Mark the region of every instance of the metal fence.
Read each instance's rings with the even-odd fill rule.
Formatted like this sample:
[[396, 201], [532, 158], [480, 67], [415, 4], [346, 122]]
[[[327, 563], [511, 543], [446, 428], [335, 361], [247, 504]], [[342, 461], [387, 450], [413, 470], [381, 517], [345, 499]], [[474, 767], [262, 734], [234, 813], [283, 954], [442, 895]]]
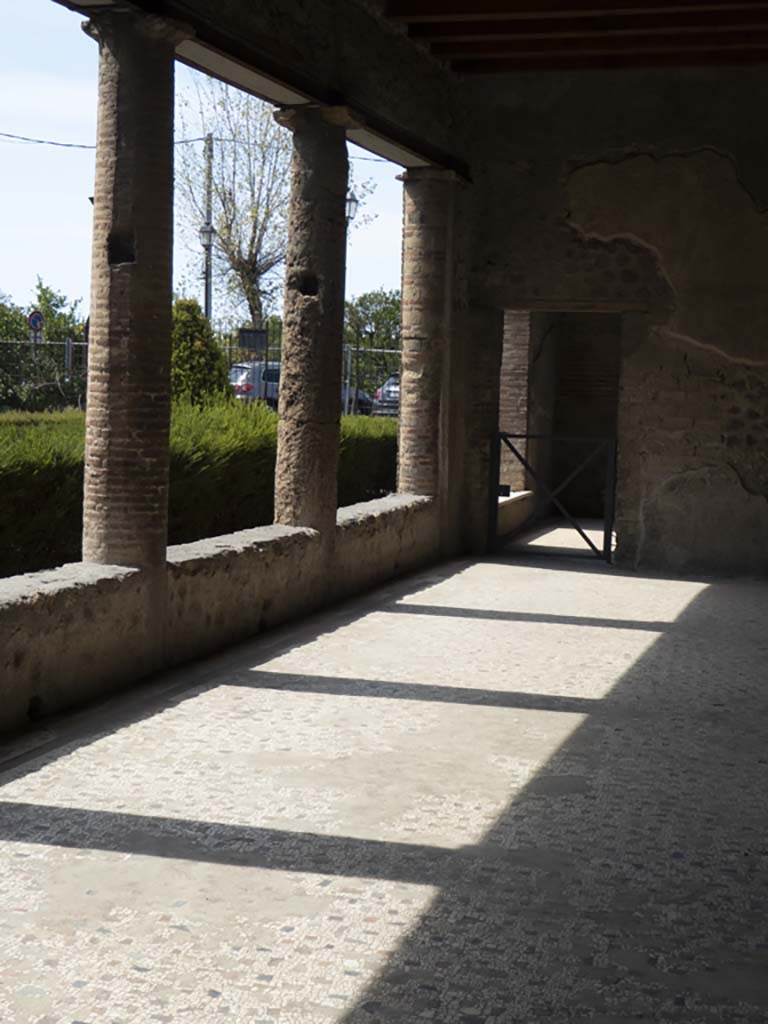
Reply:
[[[392, 374], [400, 371], [400, 349], [381, 349], [351, 345], [345, 345], [343, 352], [343, 382], [346, 386], [345, 394], [349, 396], [352, 404], [357, 392], [362, 392], [373, 398], [377, 389], [381, 387]], [[351, 407], [344, 410], [348, 412], [354, 411]]]
[[[88, 352], [87, 343], [71, 341], [0, 340], [0, 410], [40, 411], [61, 409], [67, 407], [85, 408]], [[396, 349], [382, 349], [359, 345], [344, 345], [342, 365], [342, 395], [345, 413], [359, 412], [358, 401], [364, 395], [372, 398], [389, 377], [400, 370], [400, 351]], [[248, 339], [235, 334], [228, 336], [219, 335], [218, 340], [230, 366], [239, 363], [252, 361], [281, 362], [281, 331], [271, 329], [259, 347], [245, 346], [241, 342]]]
[[[342, 369], [342, 391], [343, 411], [348, 414], [368, 409], [377, 389], [381, 387], [392, 374], [400, 371], [400, 350], [377, 348], [360, 344], [345, 344], [343, 348]], [[231, 334], [218, 333], [218, 343], [226, 355], [229, 368], [237, 364], [258, 362], [268, 364], [281, 363], [282, 339], [279, 325], [270, 325], [269, 330], [235, 332]]]
[[71, 341], [25, 341], [0, 340], [0, 411], [43, 411], [74, 407], [84, 408], [85, 403], [87, 371], [87, 343]]

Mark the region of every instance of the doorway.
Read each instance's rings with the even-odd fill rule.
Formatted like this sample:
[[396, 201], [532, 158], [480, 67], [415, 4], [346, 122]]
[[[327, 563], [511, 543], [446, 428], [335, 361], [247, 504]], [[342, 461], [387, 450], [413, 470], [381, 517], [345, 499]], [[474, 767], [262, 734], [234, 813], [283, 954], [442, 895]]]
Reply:
[[[621, 351], [622, 317], [618, 313], [540, 312], [508, 311], [506, 315], [499, 426], [502, 434], [499, 468], [500, 492], [496, 531], [516, 548], [535, 547], [537, 554], [551, 546], [560, 553], [567, 549], [609, 558], [612, 550], [614, 467]], [[506, 502], [522, 503], [511, 518]], [[608, 516], [608, 536], [601, 536]]]

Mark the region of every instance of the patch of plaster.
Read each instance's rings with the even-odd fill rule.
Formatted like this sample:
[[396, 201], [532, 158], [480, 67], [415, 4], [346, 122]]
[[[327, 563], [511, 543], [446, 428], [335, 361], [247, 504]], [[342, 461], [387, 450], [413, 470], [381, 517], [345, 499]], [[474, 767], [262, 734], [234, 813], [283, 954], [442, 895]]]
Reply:
[[768, 295], [764, 282], [764, 267], [768, 258], [768, 216], [741, 179], [733, 157], [708, 146], [685, 153], [634, 152], [619, 154], [572, 167], [565, 183], [569, 205], [568, 224], [584, 238], [605, 242], [626, 241], [652, 252], [674, 298], [673, 310], [665, 319], [669, 333], [732, 361], [755, 366], [768, 365], [764, 356], [768, 327]]
[[574, 221], [572, 213], [569, 209], [565, 214], [565, 219], [568, 227], [578, 238], [581, 243], [598, 242], [607, 246], [621, 243], [640, 254], [649, 254], [653, 261], [656, 276], [666, 289], [668, 300], [665, 304], [667, 313], [671, 315], [675, 308], [676, 304], [675, 290], [671, 281], [663, 266], [662, 255], [658, 248], [645, 239], [630, 232], [615, 233], [602, 235], [595, 231], [588, 232], [578, 223]]
[[763, 539], [768, 535], [768, 497], [747, 486], [740, 472], [731, 462], [718, 465], [706, 463], [668, 474], [646, 491], [640, 504], [638, 540], [633, 567], [638, 568], [660, 564], [676, 570], [698, 571], [702, 568], [763, 574], [768, 568], [768, 553]]
[[638, 506], [638, 518], [637, 523], [638, 533], [637, 546], [633, 566], [636, 570], [644, 564], [644, 560], [647, 532], [646, 528], [647, 518], [646, 512], [649, 503], [656, 500], [665, 487], [670, 483], [692, 475], [699, 474], [704, 470], [712, 470], [717, 471], [719, 467], [714, 464], [706, 464], [673, 473], [658, 481], [654, 481], [653, 489], [650, 493], [644, 488], [642, 496]]

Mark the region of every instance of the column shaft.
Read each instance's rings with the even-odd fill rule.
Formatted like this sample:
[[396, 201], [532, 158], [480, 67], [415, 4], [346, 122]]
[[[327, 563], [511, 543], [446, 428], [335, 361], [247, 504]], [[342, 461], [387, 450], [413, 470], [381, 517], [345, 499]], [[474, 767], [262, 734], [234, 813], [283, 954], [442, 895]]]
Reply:
[[124, 565], [155, 566], [164, 563], [167, 533], [169, 408], [172, 282], [174, 39], [167, 25], [158, 19], [106, 11], [88, 25], [100, 46], [99, 86], [86, 431], [83, 559]]
[[346, 236], [345, 203], [347, 188], [347, 158], [344, 126], [332, 122], [321, 108], [305, 107], [278, 112], [277, 119], [293, 131], [293, 147], [279, 408], [278, 442], [275, 481], [275, 521], [288, 525], [312, 527], [333, 538], [336, 520]]
[[456, 178], [452, 172], [426, 168], [410, 170], [404, 174], [402, 309], [402, 340], [400, 400], [398, 486], [400, 492], [437, 496], [440, 476], [440, 404], [443, 381], [443, 360], [449, 344], [453, 252], [452, 233]]

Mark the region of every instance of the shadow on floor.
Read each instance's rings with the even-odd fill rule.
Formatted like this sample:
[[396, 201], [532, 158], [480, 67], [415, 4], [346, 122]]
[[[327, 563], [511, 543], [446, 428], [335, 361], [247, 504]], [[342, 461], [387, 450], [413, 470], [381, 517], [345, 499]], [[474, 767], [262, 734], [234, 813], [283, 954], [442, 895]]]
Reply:
[[[288, 650], [371, 610], [435, 615], [434, 606], [397, 605], [415, 589], [412, 581], [377, 596], [374, 603], [315, 618], [299, 641], [294, 630], [265, 653], [263, 645], [248, 645], [210, 663], [211, 674], [231, 665], [229, 684], [364, 697], [461, 702], [575, 711], [588, 716], [506, 809], [479, 843], [459, 849], [323, 835], [7, 802], [0, 806], [0, 838], [357, 877], [394, 879], [440, 886], [439, 894], [353, 1007], [335, 1018], [345, 1024], [490, 1024], [659, 1022], [763, 1024], [768, 1017], [768, 653], [764, 585], [710, 584], [625, 673], [610, 693], [600, 700], [433, 686], [271, 673], [257, 669], [285, 643]], [[143, 718], [216, 684], [194, 674], [186, 686], [156, 694], [140, 708], [127, 709], [117, 725]], [[729, 623], [738, 623], [739, 644], [722, 642]], [[519, 726], [509, 718], [509, 745], [514, 748]], [[92, 729], [69, 742], [79, 746], [95, 737]], [[98, 724], [99, 735], [115, 727], [115, 719]]]
[[[768, 646], [765, 639], [765, 587], [738, 589], [716, 584], [699, 594], [676, 624], [690, 639], [665, 634], [630, 668], [594, 714], [579, 727], [487, 833], [481, 846], [498, 854], [443, 890], [356, 1006], [342, 1019], [347, 1024], [429, 1020], [467, 1024], [591, 1021], [612, 1024], [626, 1021], [762, 1022], [768, 1019], [768, 674]], [[742, 656], [709, 636], [707, 628], [726, 609], [744, 624]], [[647, 713], [633, 718], [611, 713], [628, 704]]]

